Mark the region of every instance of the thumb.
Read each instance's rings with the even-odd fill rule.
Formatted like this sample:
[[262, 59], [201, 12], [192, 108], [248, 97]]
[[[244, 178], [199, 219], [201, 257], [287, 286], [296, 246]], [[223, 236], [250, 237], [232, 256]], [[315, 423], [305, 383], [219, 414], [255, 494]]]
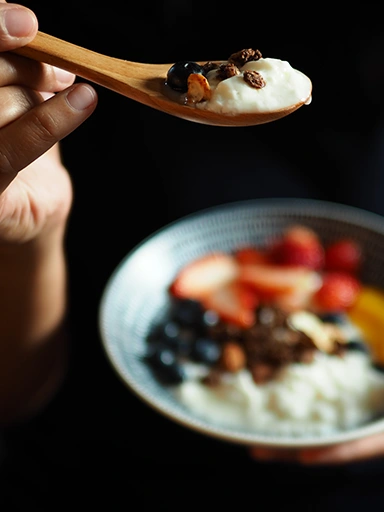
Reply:
[[21, 5], [13, 4], [0, 3], [0, 52], [14, 49], [22, 46], [28, 43], [35, 37], [38, 27], [38, 22], [34, 13], [29, 9]]

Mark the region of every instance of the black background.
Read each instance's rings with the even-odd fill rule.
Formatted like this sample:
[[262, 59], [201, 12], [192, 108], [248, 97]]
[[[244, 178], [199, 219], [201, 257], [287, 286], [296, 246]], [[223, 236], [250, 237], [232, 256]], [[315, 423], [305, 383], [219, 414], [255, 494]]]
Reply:
[[[100, 504], [103, 496], [110, 500], [108, 510], [141, 510], [141, 505], [167, 510], [201, 506], [221, 508], [233, 499], [236, 506], [268, 507], [284, 503], [299, 510], [383, 510], [382, 460], [341, 467], [303, 468], [291, 465], [258, 463], [250, 459], [245, 448], [213, 440], [183, 428], [158, 415], [133, 396], [113, 372], [102, 350], [97, 327], [98, 304], [105, 285], [116, 265], [141, 240], [168, 223], [201, 208], [232, 201], [262, 197], [306, 197], [346, 203], [384, 215], [383, 122], [383, 41], [380, 11], [366, 5], [332, 10], [332, 6], [264, 3], [233, 6], [227, 12], [223, 4], [186, 1], [96, 3], [92, 1], [43, 2], [38, 0], [21, 2], [37, 13], [42, 31], [105, 54], [133, 61], [171, 63], [181, 59], [199, 60], [222, 59], [245, 47], [259, 48], [264, 57], [283, 58], [312, 78], [313, 102], [276, 123], [250, 128], [213, 128], [173, 118], [97, 86], [99, 106], [91, 118], [62, 142], [63, 158], [73, 180], [75, 195], [67, 236], [71, 294], [72, 349], [70, 370], [65, 385], [47, 410], [27, 424], [6, 432], [2, 479], [5, 510], [24, 510], [24, 502], [33, 510], [56, 510], [67, 499], [73, 503]], [[53, 490], [55, 502], [47, 500]]]

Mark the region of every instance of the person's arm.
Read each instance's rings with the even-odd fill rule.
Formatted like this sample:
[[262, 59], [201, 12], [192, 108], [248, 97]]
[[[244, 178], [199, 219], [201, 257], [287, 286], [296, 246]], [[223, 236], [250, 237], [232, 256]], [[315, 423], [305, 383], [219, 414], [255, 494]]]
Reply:
[[0, 418], [2, 424], [7, 424], [33, 414], [49, 400], [58, 387], [66, 369], [68, 341], [65, 327], [66, 309], [66, 264], [63, 246], [64, 226], [58, 226], [47, 235], [21, 244], [0, 246]]
[[72, 187], [68, 173], [62, 164], [57, 143], [87, 119], [96, 107], [97, 97], [93, 88], [85, 84], [74, 84], [75, 76], [15, 55], [9, 51], [32, 40], [37, 30], [37, 20], [31, 11], [24, 7], [0, 1], [0, 280], [0, 425], [8, 425], [33, 415], [47, 403], [60, 384], [66, 368], [68, 344], [65, 331], [67, 282], [64, 244], [67, 220], [72, 204]]

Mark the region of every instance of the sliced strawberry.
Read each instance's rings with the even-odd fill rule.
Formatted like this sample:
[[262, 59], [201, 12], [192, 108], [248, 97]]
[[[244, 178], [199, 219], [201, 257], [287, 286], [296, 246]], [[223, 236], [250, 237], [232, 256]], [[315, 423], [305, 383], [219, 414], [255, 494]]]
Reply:
[[239, 282], [235, 281], [217, 289], [206, 296], [202, 301], [203, 307], [209, 310], [213, 310], [219, 315], [222, 320], [239, 326], [245, 328], [251, 327], [255, 322], [256, 316], [255, 309], [259, 302], [257, 295], [254, 290]]
[[362, 288], [361, 283], [357, 278], [346, 272], [328, 272], [323, 275], [323, 281], [322, 285], [312, 298], [312, 303], [315, 309], [321, 312], [342, 312], [347, 310], [354, 305]]
[[307, 309], [311, 306], [313, 294], [318, 290], [314, 288], [312, 289], [302, 289], [291, 291], [287, 293], [280, 294], [274, 298], [273, 302], [274, 306], [276, 306], [289, 313], [294, 312], [299, 310], [303, 310]]
[[271, 253], [272, 258], [276, 264], [285, 265], [305, 266], [312, 269], [318, 270], [322, 268], [324, 263], [324, 248], [317, 234], [310, 228], [298, 225], [290, 228], [283, 234], [283, 238], [273, 246]]
[[263, 297], [269, 296], [270, 297], [303, 291], [314, 291], [319, 287], [320, 281], [320, 275], [315, 271], [305, 267], [283, 266], [268, 264], [259, 264], [257, 265], [240, 265], [239, 277], [239, 281], [253, 287]]
[[231, 255], [220, 252], [216, 252], [199, 258], [193, 261], [182, 268], [168, 289], [172, 295], [178, 298], [200, 300], [218, 288], [223, 286], [237, 278], [239, 267], [235, 258]]
[[362, 259], [362, 248], [357, 241], [350, 239], [340, 239], [328, 245], [325, 250], [325, 269], [331, 271], [343, 271], [353, 273], [357, 273], [361, 267]]
[[241, 264], [250, 264], [269, 263], [269, 256], [263, 251], [252, 246], [246, 246], [239, 249], [235, 251], [234, 255], [237, 261]]

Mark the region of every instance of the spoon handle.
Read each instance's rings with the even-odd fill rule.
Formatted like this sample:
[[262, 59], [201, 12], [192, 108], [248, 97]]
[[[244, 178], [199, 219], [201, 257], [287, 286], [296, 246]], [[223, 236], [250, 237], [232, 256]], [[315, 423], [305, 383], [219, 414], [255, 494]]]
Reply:
[[135, 68], [135, 63], [107, 56], [60, 39], [45, 33], [38, 31], [36, 37], [29, 43], [25, 46], [15, 50], [13, 52], [37, 61], [47, 63], [71, 72], [76, 75], [109, 88], [116, 89], [116, 82], [125, 81], [125, 77]]

